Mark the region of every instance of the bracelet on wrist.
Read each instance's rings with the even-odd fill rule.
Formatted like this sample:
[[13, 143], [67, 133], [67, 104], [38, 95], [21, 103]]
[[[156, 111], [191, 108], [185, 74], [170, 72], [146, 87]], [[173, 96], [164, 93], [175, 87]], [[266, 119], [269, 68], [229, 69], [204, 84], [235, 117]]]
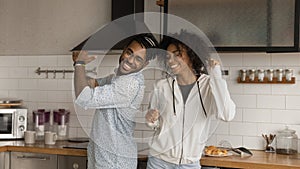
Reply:
[[85, 62], [83, 61], [75, 61], [73, 65], [74, 66], [85, 66]]

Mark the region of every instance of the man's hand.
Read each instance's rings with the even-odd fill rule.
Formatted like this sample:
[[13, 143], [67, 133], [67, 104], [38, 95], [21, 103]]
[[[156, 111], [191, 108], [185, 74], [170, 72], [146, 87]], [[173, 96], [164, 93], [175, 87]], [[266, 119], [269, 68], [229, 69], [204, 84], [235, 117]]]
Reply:
[[96, 57], [94, 56], [88, 56], [88, 52], [86, 51], [74, 51], [72, 54], [72, 58], [74, 62], [77, 61], [84, 61], [85, 64], [87, 64], [94, 60]]

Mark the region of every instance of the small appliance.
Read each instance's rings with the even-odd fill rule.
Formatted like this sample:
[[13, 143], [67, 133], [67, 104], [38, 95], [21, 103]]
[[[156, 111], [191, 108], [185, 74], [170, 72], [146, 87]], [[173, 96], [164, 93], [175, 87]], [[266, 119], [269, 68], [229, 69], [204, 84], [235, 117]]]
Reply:
[[27, 127], [27, 109], [22, 107], [21, 108], [22, 100], [2, 99], [0, 99], [0, 139], [20, 139], [24, 138], [24, 131], [26, 131]]

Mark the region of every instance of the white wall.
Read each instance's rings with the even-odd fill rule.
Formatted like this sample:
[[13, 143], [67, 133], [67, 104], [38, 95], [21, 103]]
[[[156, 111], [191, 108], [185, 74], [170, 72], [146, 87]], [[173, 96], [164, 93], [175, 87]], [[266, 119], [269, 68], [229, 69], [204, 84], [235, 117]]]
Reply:
[[70, 50], [84, 40], [93, 33], [97, 31], [103, 25], [111, 21], [111, 0], [32, 0], [0, 0], [0, 55], [37, 55], [70, 54], [69, 50]]
[[[264, 141], [261, 134], [265, 134], [276, 133], [276, 131], [283, 129], [286, 124], [297, 131], [300, 136], [300, 87], [299, 78], [300, 53], [276, 53], [272, 54], [260, 53], [224, 53], [220, 54], [225, 69], [229, 69], [229, 75], [227, 78], [228, 85], [231, 95], [237, 106], [237, 113], [235, 118], [232, 122], [220, 124], [215, 134], [210, 140], [208, 144], [216, 144], [223, 140], [228, 140], [235, 146], [244, 146], [255, 149], [263, 149]], [[49, 74], [49, 79], [45, 78], [45, 74], [38, 75], [34, 72], [39, 66], [43, 69], [58, 69], [56, 70], [68, 69], [73, 70], [71, 56], [67, 55], [55, 55], [45, 56], [0, 56], [0, 98], [7, 97], [16, 97], [24, 100], [24, 104], [28, 109], [30, 117], [29, 121], [33, 120], [31, 119], [32, 110], [40, 108], [47, 108], [51, 109], [66, 108], [71, 110], [70, 137], [81, 136], [86, 136], [86, 132], [89, 132], [92, 118], [92, 113], [79, 112], [77, 115], [74, 109], [72, 93], [72, 74], [67, 74], [65, 79], [62, 78], [62, 74], [57, 74], [55, 79], [53, 79], [53, 74]], [[240, 69], [260, 68], [264, 69], [273, 68], [293, 68], [296, 79], [296, 84], [238, 84], [236, 81]], [[118, 61], [118, 56], [107, 56], [101, 63], [101, 68], [98, 69], [98, 75], [107, 73], [112, 71]], [[139, 142], [145, 142], [152, 133], [145, 125], [138, 124], [136, 130], [135, 135]], [[146, 95], [150, 93], [151, 84], [161, 75], [158, 71], [150, 69], [145, 72], [146, 80]], [[141, 113], [136, 119], [140, 120], [144, 119]]]

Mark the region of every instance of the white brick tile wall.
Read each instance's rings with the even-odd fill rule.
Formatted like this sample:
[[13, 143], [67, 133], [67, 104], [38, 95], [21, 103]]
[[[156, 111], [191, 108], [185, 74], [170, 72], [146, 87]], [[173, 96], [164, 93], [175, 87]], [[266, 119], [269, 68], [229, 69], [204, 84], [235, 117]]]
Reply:
[[274, 66], [280, 66], [284, 67], [289, 66], [299, 66], [300, 64], [300, 59], [299, 55], [300, 55], [299, 53], [272, 53], [272, 59], [271, 64]]
[[267, 123], [271, 123], [272, 119], [272, 116], [271, 109], [244, 109], [243, 114], [243, 121], [246, 122]]
[[[226, 78], [231, 96], [237, 106], [237, 112], [233, 122], [221, 122], [216, 131], [210, 138], [207, 144], [217, 144], [223, 140], [228, 140], [234, 147], [243, 146], [254, 149], [264, 149], [264, 141], [260, 134], [273, 134], [282, 129], [287, 125], [292, 129], [296, 130], [299, 136], [300, 130], [300, 92], [300, 53], [220, 53], [220, 57], [224, 68], [229, 70], [229, 74]], [[56, 74], [56, 79], [53, 78], [53, 74], [49, 74], [49, 78], [45, 79], [45, 74], [38, 75], [34, 72], [39, 66], [42, 69], [73, 70], [72, 64], [71, 55], [48, 55], [44, 56], [0, 56], [0, 97], [15, 97], [24, 99], [24, 105], [28, 108], [31, 119], [32, 110], [40, 108], [47, 108], [51, 109], [64, 108], [71, 110], [69, 137], [80, 137], [87, 136], [91, 129], [91, 122], [93, 118], [94, 110], [85, 111], [77, 107], [75, 109], [73, 102], [72, 83], [73, 73], [67, 73], [63, 79], [62, 74]], [[284, 69], [289, 68], [293, 69], [296, 80], [296, 84], [239, 84], [236, 80], [239, 75], [239, 69], [251, 69], [249, 68], [275, 69], [280, 68]], [[154, 132], [143, 123], [140, 123], [144, 118], [145, 111], [147, 107], [152, 86], [155, 80], [162, 77], [161, 71], [153, 67], [149, 67], [144, 71], [146, 86], [146, 95], [141, 109], [142, 113], [137, 116], [137, 122], [135, 134], [139, 142], [147, 142]], [[97, 60], [86, 68], [90, 69], [97, 67], [98, 74], [93, 76], [101, 77], [103, 75], [111, 73], [118, 64], [119, 55], [108, 55], [106, 56], [97, 56]]]
[[241, 122], [231, 122], [230, 125], [230, 135], [248, 136], [256, 136], [257, 134], [257, 123]]
[[271, 95], [258, 95], [257, 98], [257, 107], [260, 108], [278, 109], [285, 109], [286, 105], [285, 107], [285, 96]]
[[236, 66], [241, 66], [243, 62], [243, 60], [242, 53], [220, 53], [219, 55], [221, 59], [223, 66], [231, 66], [229, 67]]
[[240, 95], [234, 94], [232, 94], [231, 97], [234, 102], [235, 102], [236, 106], [236, 107], [241, 108], [256, 108], [257, 106], [256, 102], [257, 98], [256, 100], [256, 95], [246, 95], [238, 94]]
[[286, 96], [286, 108], [289, 109], [300, 109], [300, 100], [299, 102], [300, 96]]
[[1, 59], [0, 66], [3, 67], [12, 67], [19, 66], [19, 57], [17, 56], [0, 56], [0, 61]]
[[271, 56], [271, 54], [263, 53], [243, 53], [243, 65], [241, 66], [257, 67], [270, 66]]
[[243, 85], [244, 87], [244, 94], [271, 94], [271, 85], [269, 84], [258, 84], [256, 85], [247, 84]]
[[[255, 136], [257, 137], [251, 136], [243, 136], [243, 146], [248, 148], [250, 149], [263, 150], [265, 149], [265, 145], [266, 143], [263, 138], [262, 136]], [[275, 144], [275, 141], [274, 142]]]
[[272, 118], [271, 122], [274, 123], [291, 124], [300, 124], [300, 118], [294, 118], [297, 117], [299, 115], [300, 111], [300, 110], [272, 110]]

